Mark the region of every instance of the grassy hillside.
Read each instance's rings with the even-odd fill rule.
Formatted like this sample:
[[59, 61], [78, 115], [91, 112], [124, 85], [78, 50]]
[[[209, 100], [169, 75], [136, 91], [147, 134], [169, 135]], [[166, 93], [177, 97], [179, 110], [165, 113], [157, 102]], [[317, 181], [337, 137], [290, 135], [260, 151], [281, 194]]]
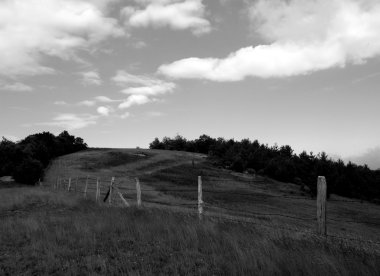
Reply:
[[305, 236], [289, 231], [270, 229], [257, 225], [230, 222], [222, 220], [206, 219], [200, 224], [196, 216], [150, 208], [139, 210], [135, 209], [107, 208], [96, 205], [93, 201], [75, 197], [68, 193], [60, 192], [56, 193], [36, 188], [2, 189], [0, 197], [1, 222], [0, 227], [0, 275], [22, 275], [76, 275], [80, 274], [103, 275], [129, 274], [136, 275], [269, 275], [379, 275], [380, 271], [379, 252], [369, 250], [347, 242], [335, 242], [315, 237]]
[[[195, 212], [197, 200], [197, 177], [202, 174], [203, 184], [203, 199], [205, 203], [206, 215], [221, 216], [248, 220], [252, 222], [267, 223], [276, 227], [293, 228], [298, 231], [315, 232], [316, 226], [316, 200], [300, 190], [300, 186], [289, 183], [284, 183], [260, 176], [255, 177], [217, 168], [211, 165], [205, 155], [192, 153], [160, 150], [116, 149], [94, 149], [60, 157], [54, 162], [46, 174], [45, 184], [50, 185], [54, 183], [58, 175], [65, 177], [72, 177], [74, 182], [78, 176], [83, 178], [79, 181], [78, 190], [84, 190], [84, 176], [100, 177], [102, 197], [106, 195], [111, 177], [116, 177], [116, 183], [132, 206], [136, 202], [135, 177], [139, 177], [142, 187], [142, 198], [145, 206], [165, 207], [154, 203], [160, 202], [169, 205], [175, 205], [171, 209]], [[328, 203], [328, 234], [353, 238], [369, 239], [380, 242], [380, 206], [363, 201], [349, 199], [333, 195]], [[90, 180], [90, 197], [95, 197], [95, 180]], [[113, 202], [119, 202], [116, 194]]]
[[[335, 196], [328, 202], [328, 237], [315, 236], [316, 222], [316, 201], [301, 191], [297, 185], [279, 182], [259, 176], [255, 177], [213, 167], [203, 155], [181, 152], [127, 149], [93, 149], [57, 158], [46, 173], [43, 188], [17, 188], [0, 190], [0, 274], [99, 274], [165, 275], [169, 274], [192, 275], [294, 275], [380, 275], [380, 206]], [[132, 207], [128, 208], [110, 207], [106, 204], [94, 202], [95, 190], [89, 189], [87, 200], [82, 197], [86, 176], [100, 178], [102, 197], [104, 197], [111, 177], [116, 177], [116, 184]], [[205, 206], [205, 215], [203, 221], [198, 220], [196, 209], [198, 175], [202, 174]], [[71, 177], [77, 193], [50, 189], [59, 177]], [[135, 177], [139, 177], [142, 187], [143, 209], [136, 209]], [[94, 186], [94, 180], [90, 180], [89, 187]]]

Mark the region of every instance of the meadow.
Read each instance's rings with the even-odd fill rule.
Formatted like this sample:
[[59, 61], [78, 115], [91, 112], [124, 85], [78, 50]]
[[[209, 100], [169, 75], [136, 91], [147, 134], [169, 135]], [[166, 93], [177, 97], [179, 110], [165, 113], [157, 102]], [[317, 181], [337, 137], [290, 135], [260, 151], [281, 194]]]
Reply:
[[379, 275], [380, 271], [379, 252], [365, 250], [347, 242], [332, 242], [322, 238], [298, 235], [289, 231], [270, 229], [247, 223], [239, 223], [220, 220], [206, 219], [200, 223], [195, 215], [179, 213], [152, 208], [142, 210], [100, 206], [91, 201], [63, 192], [56, 193], [35, 188], [16, 188], [1, 190], [0, 259], [0, 275], [61, 275], [65, 274], [76, 275], [82, 274], [103, 275], [127, 274], [134, 275], [279, 275]]
[[[281, 183], [259, 176], [253, 179], [249, 176], [215, 168], [201, 155], [178, 152], [103, 149], [85, 151], [61, 157], [49, 167], [43, 187], [20, 187], [0, 189], [0, 275], [88, 275], [301, 275], [380, 275], [380, 254], [378, 217], [380, 207], [369, 203], [332, 201], [329, 205], [329, 212], [360, 223], [329, 221], [329, 233], [347, 238], [322, 237], [315, 234], [315, 221], [300, 221], [290, 217], [315, 218], [315, 201], [304, 194], [292, 183]], [[133, 207], [125, 208], [95, 202], [93, 197], [84, 198], [82, 194], [50, 188], [58, 175], [65, 176], [96, 176], [106, 180], [115, 175], [120, 189], [125, 188], [125, 196]], [[205, 194], [205, 216], [199, 221], [195, 208], [183, 207], [188, 203], [196, 203], [196, 175], [203, 175]], [[135, 208], [135, 194], [130, 191], [134, 186], [133, 177], [140, 177], [143, 191], [143, 208]], [[291, 217], [252, 214], [269, 212], [292, 216]], [[360, 241], [361, 239], [374, 241], [369, 243]], [[178, 190], [191, 190], [183, 194]]]

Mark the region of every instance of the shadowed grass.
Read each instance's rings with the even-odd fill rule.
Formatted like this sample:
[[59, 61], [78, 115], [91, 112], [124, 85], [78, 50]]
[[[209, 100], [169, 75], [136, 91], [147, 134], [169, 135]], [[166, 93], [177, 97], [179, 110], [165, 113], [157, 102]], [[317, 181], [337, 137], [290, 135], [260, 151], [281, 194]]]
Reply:
[[1, 205], [1, 210], [9, 210], [16, 207], [28, 210], [31, 201], [46, 203], [25, 213], [0, 217], [0, 275], [30, 274], [34, 275], [61, 274], [111, 275], [120, 274], [145, 275], [307, 275], [380, 275], [380, 256], [375, 252], [347, 242], [334, 242], [297, 233], [265, 228], [255, 225], [205, 219], [201, 224], [195, 216], [152, 209], [141, 210], [133, 209], [105, 208], [65, 193], [58, 194], [31, 188], [20, 191], [3, 190], [0, 199], [9, 199]]

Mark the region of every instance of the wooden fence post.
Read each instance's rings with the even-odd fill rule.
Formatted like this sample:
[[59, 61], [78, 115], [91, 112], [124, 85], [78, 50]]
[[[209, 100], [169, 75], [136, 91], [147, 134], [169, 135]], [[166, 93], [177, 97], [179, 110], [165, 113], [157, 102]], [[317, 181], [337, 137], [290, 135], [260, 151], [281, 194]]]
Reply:
[[75, 185], [75, 192], [77, 192], [78, 180], [79, 177], [77, 175]]
[[96, 183], [96, 202], [100, 201], [99, 200], [100, 195], [99, 186], [99, 178], [97, 178]]
[[113, 186], [115, 179], [115, 177], [112, 177], [110, 185], [109, 194], [109, 205], [113, 204], [112, 203], [112, 194]]
[[70, 191], [71, 185], [71, 178], [69, 178], [68, 189], [68, 191]]
[[203, 210], [202, 192], [202, 177], [200, 176], [198, 176], [198, 211], [199, 219], [202, 220]]
[[88, 197], [87, 196], [88, 182], [88, 177], [87, 175], [86, 180], [84, 194], [84, 198]]
[[141, 188], [139, 180], [139, 178], [135, 178], [136, 182], [136, 186], [137, 202], [137, 207], [141, 207]]
[[326, 180], [324, 176], [318, 176], [317, 191], [317, 212], [318, 230], [318, 234], [326, 236], [325, 235], [327, 234], [326, 217], [326, 197], [327, 189]]
[[59, 180], [59, 176], [57, 176], [57, 179], [55, 184], [53, 184], [53, 188], [55, 191], [58, 187]]

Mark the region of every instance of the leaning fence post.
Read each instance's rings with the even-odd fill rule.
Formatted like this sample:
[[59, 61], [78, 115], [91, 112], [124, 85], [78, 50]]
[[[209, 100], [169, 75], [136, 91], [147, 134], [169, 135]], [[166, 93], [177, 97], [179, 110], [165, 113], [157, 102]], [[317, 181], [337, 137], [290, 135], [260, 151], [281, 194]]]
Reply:
[[115, 179], [115, 177], [112, 177], [110, 185], [109, 194], [109, 205], [113, 204], [112, 203], [112, 192], [113, 186]]
[[84, 198], [88, 197], [87, 196], [88, 182], [88, 177], [87, 175], [86, 180], [84, 194]]
[[100, 193], [99, 190], [99, 178], [97, 178], [96, 183], [96, 202], [100, 201], [99, 200]]
[[202, 177], [200, 176], [198, 176], [198, 213], [200, 221], [202, 219], [203, 209], [202, 192]]
[[68, 191], [70, 191], [71, 185], [71, 178], [69, 178], [68, 189]]
[[317, 212], [318, 230], [318, 234], [322, 235], [326, 235], [327, 233], [326, 218], [326, 197], [327, 189], [326, 180], [324, 176], [318, 176], [317, 191]]
[[141, 207], [141, 188], [139, 178], [134, 179], [136, 180], [136, 186], [137, 202], [137, 206], [140, 207]]

